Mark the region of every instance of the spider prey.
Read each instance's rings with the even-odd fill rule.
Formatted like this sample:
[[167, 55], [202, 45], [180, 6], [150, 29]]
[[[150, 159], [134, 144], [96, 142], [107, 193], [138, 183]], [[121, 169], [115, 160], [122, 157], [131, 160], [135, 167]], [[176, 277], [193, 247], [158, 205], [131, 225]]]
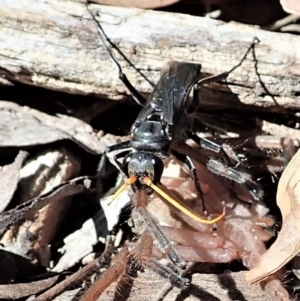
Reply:
[[[260, 257], [266, 250], [265, 243], [274, 235], [271, 229], [274, 224], [274, 220], [267, 216], [268, 210], [262, 202], [256, 202], [250, 207], [243, 203], [237, 202], [230, 193], [230, 182], [209, 172], [205, 165], [201, 163], [201, 157], [199, 147], [192, 144], [188, 151], [196, 168], [197, 173], [209, 211], [221, 211], [225, 201], [226, 216], [218, 222], [218, 228], [215, 232], [212, 226], [200, 223], [165, 202], [163, 197], [156, 194], [147, 195], [146, 191], [142, 190], [133, 195], [134, 208], [133, 217], [136, 231], [140, 236], [137, 242], [133, 242], [124, 246], [122, 251], [115, 257], [113, 263], [91, 287], [85, 294], [81, 301], [110, 300], [115, 300], [116, 296], [122, 295], [122, 290], [129, 281], [131, 273], [140, 267], [147, 267], [166, 278], [174, 285], [184, 289], [189, 284], [189, 280], [170, 262], [168, 266], [161, 263], [162, 258], [165, 264], [167, 254], [171, 249], [164, 250], [163, 245], [172, 241], [173, 250], [179, 257], [188, 262], [195, 262], [208, 263], [225, 263], [237, 259], [241, 260], [246, 267], [251, 268], [256, 265]], [[186, 203], [189, 207], [198, 212], [202, 210], [201, 200], [191, 194], [194, 182], [191, 176], [184, 170], [184, 166], [174, 158], [166, 164], [161, 181], [168, 190], [168, 194], [177, 201]], [[270, 279], [263, 283], [266, 292], [273, 301], [283, 300], [289, 295], [278, 279]], [[238, 186], [237, 191], [238, 196], [242, 198], [252, 198], [246, 186]], [[110, 288], [110, 284], [117, 280], [116, 288]], [[126, 187], [126, 191], [130, 193], [130, 189]], [[139, 286], [139, 279], [135, 285]], [[160, 237], [163, 232], [165, 237]], [[101, 294], [108, 288], [105, 294]], [[186, 269], [183, 273], [187, 273]]]

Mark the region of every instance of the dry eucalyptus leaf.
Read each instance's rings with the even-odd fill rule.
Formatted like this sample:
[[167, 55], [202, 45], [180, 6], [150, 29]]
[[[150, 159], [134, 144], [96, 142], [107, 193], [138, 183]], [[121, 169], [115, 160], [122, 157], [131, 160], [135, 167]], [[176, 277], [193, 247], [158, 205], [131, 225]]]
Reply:
[[38, 197], [21, 204], [12, 209], [8, 211], [3, 212], [0, 216], [0, 235], [11, 225], [15, 223], [19, 220], [31, 214], [33, 214], [38, 210], [42, 208], [52, 201], [64, 197], [69, 196], [83, 192], [87, 188], [89, 188], [90, 182], [86, 177], [79, 177], [74, 179], [60, 184], [54, 187], [46, 193]]
[[284, 10], [289, 13], [300, 15], [300, 1], [298, 0], [280, 0], [280, 2]]
[[280, 178], [277, 194], [277, 203], [281, 211], [283, 220], [282, 228], [275, 243], [270, 248], [261, 258], [258, 266], [246, 273], [246, 277], [247, 281], [254, 283], [262, 280], [276, 272], [297, 255], [300, 250], [300, 149], [290, 162]]
[[107, 227], [109, 231], [113, 231], [111, 230], [116, 226], [119, 221], [119, 218], [122, 211], [131, 201], [130, 191], [131, 187], [129, 187], [114, 201], [110, 204], [112, 197], [111, 195], [103, 197], [100, 201], [103, 210], [107, 221]]
[[59, 130], [44, 125], [41, 121], [34, 117], [20, 112], [4, 110], [0, 110], [0, 143], [1, 147], [20, 147], [36, 145], [49, 143], [64, 139], [68, 139], [69, 135]]
[[19, 175], [22, 165], [28, 154], [29, 153], [23, 152], [25, 151], [20, 151], [15, 160], [13, 163], [2, 167], [0, 167], [0, 181], [1, 185], [0, 204], [0, 212], [3, 212], [8, 205], [17, 187], [19, 179]]
[[102, 153], [105, 147], [95, 134], [93, 129], [90, 125], [79, 119], [74, 117], [61, 114], [55, 116], [27, 107], [23, 107], [12, 102], [4, 101], [0, 101], [0, 146], [9, 147], [21, 147], [45, 144], [66, 139], [72, 140], [75, 143], [92, 153]]
[[24, 283], [10, 284], [0, 285], [0, 297], [1, 299], [12, 300], [36, 294], [48, 288], [54, 284], [57, 280], [59, 276], [59, 275], [53, 277], [41, 280], [28, 283]]
[[[65, 245], [59, 251], [64, 254], [60, 259], [57, 264], [52, 270], [55, 272], [61, 272], [73, 266], [78, 262], [86, 255], [92, 252], [94, 246], [100, 239], [104, 240], [109, 230], [110, 231], [116, 226], [119, 221], [119, 218], [123, 208], [130, 203], [131, 199], [130, 194], [131, 187], [128, 187], [114, 202], [109, 205], [108, 204], [111, 200], [112, 196], [110, 195], [103, 197], [100, 201], [103, 211], [97, 213], [93, 218], [89, 219], [83, 224], [81, 228], [67, 236], [64, 240]], [[78, 241], [81, 241], [81, 247], [78, 249]]]

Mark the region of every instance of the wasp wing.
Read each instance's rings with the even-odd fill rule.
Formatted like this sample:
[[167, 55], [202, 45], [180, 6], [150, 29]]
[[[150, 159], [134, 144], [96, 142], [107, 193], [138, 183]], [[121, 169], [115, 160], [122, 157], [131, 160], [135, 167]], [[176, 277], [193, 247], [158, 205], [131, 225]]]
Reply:
[[194, 84], [199, 80], [201, 68], [200, 64], [185, 63], [185, 62], [170, 61], [164, 65], [161, 71], [161, 76], [154, 90], [148, 99], [148, 103], [151, 102], [152, 106], [155, 106], [157, 110], [162, 110], [163, 121], [170, 125], [176, 124], [182, 112], [188, 109], [190, 105], [189, 96], [190, 91]]

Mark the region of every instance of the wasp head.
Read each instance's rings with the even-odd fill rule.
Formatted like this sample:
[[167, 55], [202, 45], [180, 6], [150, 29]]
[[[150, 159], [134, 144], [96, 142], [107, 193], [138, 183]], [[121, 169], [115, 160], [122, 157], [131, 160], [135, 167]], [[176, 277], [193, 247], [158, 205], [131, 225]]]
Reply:
[[150, 153], [140, 152], [136, 152], [128, 155], [124, 158], [123, 164], [122, 168], [127, 177], [136, 176], [138, 180], [132, 186], [134, 190], [138, 190], [143, 189], [150, 193], [154, 191], [143, 182], [144, 177], [149, 177], [154, 184], [159, 183], [164, 169], [164, 165], [162, 159], [155, 155]]

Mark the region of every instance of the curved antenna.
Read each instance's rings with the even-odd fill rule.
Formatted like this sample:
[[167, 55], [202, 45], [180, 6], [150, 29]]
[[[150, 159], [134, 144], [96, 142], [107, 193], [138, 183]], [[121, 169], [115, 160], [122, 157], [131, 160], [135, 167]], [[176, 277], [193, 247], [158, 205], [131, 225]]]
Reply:
[[[210, 220], [208, 220], [204, 217], [200, 215], [195, 211], [182, 202], [178, 200], [176, 200], [171, 197], [152, 182], [152, 180], [148, 177], [143, 177], [143, 182], [150, 187], [162, 197], [172, 205], [186, 215], [198, 222], [205, 224], [213, 224], [220, 220], [224, 217], [226, 212], [225, 209], [225, 205], [224, 205], [222, 214], [215, 218]], [[166, 188], [165, 186], [162, 187]]]
[[[115, 58], [110, 47], [107, 44], [107, 42], [112, 46], [117, 49], [107, 36], [104, 31], [100, 24], [95, 17], [92, 12], [90, 12], [93, 19], [96, 22], [98, 31], [103, 44], [105, 47], [109, 55], [109, 57], [112, 62], [116, 67], [118, 69], [119, 77], [119, 78], [130, 92], [135, 102], [141, 106], [145, 106], [147, 100], [138, 92], [130, 82], [125, 74], [125, 72], [124, 74], [120, 65]], [[123, 54], [122, 55], [124, 58]]]

